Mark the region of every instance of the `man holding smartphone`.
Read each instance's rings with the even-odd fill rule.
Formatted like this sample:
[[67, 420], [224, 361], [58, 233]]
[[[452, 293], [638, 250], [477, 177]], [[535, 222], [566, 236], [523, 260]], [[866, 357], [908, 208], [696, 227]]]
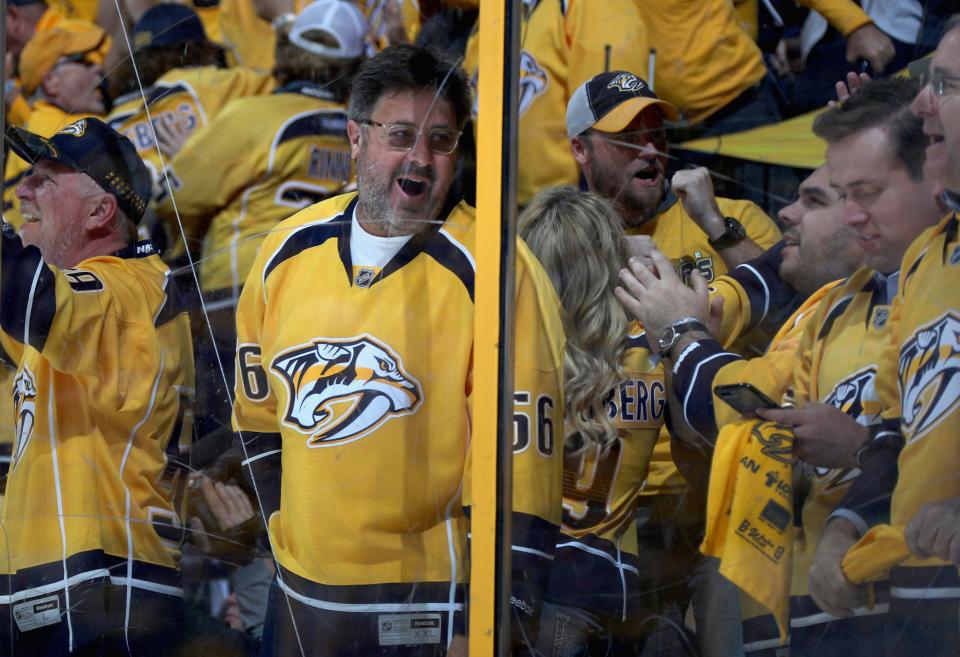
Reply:
[[[925, 139], [920, 121], [908, 111], [918, 87], [902, 78], [865, 83], [849, 100], [818, 118], [813, 130], [828, 142], [826, 169], [830, 185], [842, 199], [844, 238], [852, 238], [863, 254], [866, 265], [833, 289], [819, 293], [804, 311], [805, 325], [794, 336], [794, 352], [787, 348], [772, 365], [767, 355], [756, 367], [725, 351], [705, 334], [688, 332], [666, 351], [674, 372], [673, 392], [683, 401], [683, 416], [702, 437], [710, 439], [716, 429], [739, 415], [713, 405], [712, 389], [715, 384], [750, 381], [772, 398], [789, 402], [797, 408], [756, 411], [760, 417], [792, 427], [798, 456], [815, 469], [810, 497], [796, 513], [801, 516], [804, 539], [795, 543], [792, 593], [790, 650], [795, 654], [840, 655], [863, 652], [863, 641], [877, 640], [876, 651], [882, 651], [883, 605], [865, 609], [866, 600], [861, 601], [855, 617], [841, 619], [821, 612], [805, 586], [817, 536], [859, 472], [858, 456], [868, 437], [867, 427], [879, 421], [879, 401], [876, 394], [876, 372], [892, 297], [896, 291], [900, 261], [911, 241], [940, 218], [940, 210], [923, 173]], [[656, 274], [633, 266], [623, 277], [622, 301], [640, 318], [652, 336], [669, 330], [678, 317], [706, 316], [705, 285], [696, 279], [692, 290], [682, 285], [665, 265], [665, 258], [655, 255]], [[746, 646], [775, 636], [753, 635], [745, 628]], [[844, 516], [863, 525], [854, 512]], [[789, 236], [785, 264], [792, 249]]]

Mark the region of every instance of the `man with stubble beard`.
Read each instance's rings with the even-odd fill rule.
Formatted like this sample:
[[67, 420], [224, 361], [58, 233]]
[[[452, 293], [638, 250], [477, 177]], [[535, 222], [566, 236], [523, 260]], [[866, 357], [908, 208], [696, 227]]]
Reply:
[[[668, 153], [663, 120], [678, 120], [679, 113], [673, 105], [658, 98], [644, 80], [627, 71], [611, 71], [594, 76], [575, 91], [567, 105], [567, 128], [573, 154], [580, 167], [588, 189], [611, 199], [618, 205], [628, 235], [649, 235], [686, 281], [695, 268], [709, 282], [767, 250], [780, 240], [780, 232], [774, 223], [755, 203], [715, 197], [709, 171], [704, 168], [678, 171], [668, 183], [666, 176]], [[669, 434], [664, 428], [652, 457], [641, 512], [650, 517], [641, 524], [641, 546], [662, 551], [671, 558], [670, 575], [659, 572], [650, 586], [659, 591], [658, 600], [650, 603], [662, 613], [665, 605], [676, 603], [682, 613], [689, 599], [686, 577], [701, 560], [696, 549], [703, 526], [702, 496], [692, 494], [671, 458]], [[708, 650], [705, 654], [731, 654], [739, 641], [710, 613], [697, 616], [698, 626], [716, 652]], [[736, 593], [719, 581], [719, 587], [736, 603]], [[708, 574], [704, 590], [710, 589], [715, 576]]]
[[[463, 71], [416, 46], [394, 46], [363, 64], [354, 80], [349, 102], [347, 130], [358, 179], [358, 192], [327, 199], [280, 223], [265, 239], [241, 294], [237, 314], [237, 381], [233, 420], [257, 486], [278, 568], [268, 605], [263, 654], [440, 656], [465, 653], [468, 531], [472, 496], [470, 444], [473, 361], [475, 211], [451, 195], [460, 135], [470, 111], [469, 91]], [[563, 337], [558, 301], [544, 270], [518, 239], [515, 308], [515, 413], [532, 421], [516, 431], [513, 462], [512, 606], [514, 641], [535, 637], [542, 593], [557, 540], [561, 511], [562, 447], [550, 430], [563, 425]]]

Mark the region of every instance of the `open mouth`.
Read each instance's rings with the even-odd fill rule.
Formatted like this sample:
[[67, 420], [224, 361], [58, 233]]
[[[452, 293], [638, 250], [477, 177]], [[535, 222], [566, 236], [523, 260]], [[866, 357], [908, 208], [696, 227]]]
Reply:
[[633, 176], [633, 178], [640, 181], [645, 184], [654, 184], [659, 178], [660, 173], [658, 168], [654, 167], [646, 168], [637, 171]]
[[419, 196], [427, 191], [428, 183], [424, 181], [403, 177], [396, 179], [397, 185], [403, 194], [408, 197], [415, 197]]

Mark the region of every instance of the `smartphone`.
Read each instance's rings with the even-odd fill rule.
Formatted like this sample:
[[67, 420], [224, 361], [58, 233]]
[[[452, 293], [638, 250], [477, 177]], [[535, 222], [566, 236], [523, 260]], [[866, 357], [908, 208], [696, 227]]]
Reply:
[[752, 414], [759, 408], [768, 408], [772, 409], [779, 408], [779, 405], [749, 383], [737, 383], [735, 384], [721, 385], [714, 387], [714, 393], [722, 400], [743, 415]]

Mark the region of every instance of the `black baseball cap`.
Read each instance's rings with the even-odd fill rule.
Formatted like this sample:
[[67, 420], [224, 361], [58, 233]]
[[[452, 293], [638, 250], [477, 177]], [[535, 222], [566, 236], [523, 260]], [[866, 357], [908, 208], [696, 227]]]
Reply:
[[642, 111], [651, 106], [658, 106], [669, 121], [679, 121], [679, 112], [672, 104], [658, 98], [646, 82], [633, 74], [625, 71], [612, 71], [597, 75], [580, 86], [573, 94], [568, 102], [566, 119], [568, 137], [577, 136], [591, 128], [605, 132], [621, 132]]
[[96, 118], [89, 117], [71, 123], [50, 138], [46, 138], [14, 126], [8, 128], [6, 134], [9, 145], [14, 152], [32, 165], [45, 158], [86, 174], [107, 192], [115, 196], [118, 204], [128, 218], [137, 224], [143, 215], [150, 197], [152, 188], [150, 173], [130, 140]]
[[35, 4], [42, 4], [46, 5], [45, 0], [6, 0], [6, 5], [19, 6], [25, 6]]
[[208, 41], [202, 23], [196, 13], [188, 7], [180, 4], [163, 3], [155, 5], [145, 12], [133, 27], [133, 44], [135, 48], [154, 47], [185, 43], [204, 43]]

